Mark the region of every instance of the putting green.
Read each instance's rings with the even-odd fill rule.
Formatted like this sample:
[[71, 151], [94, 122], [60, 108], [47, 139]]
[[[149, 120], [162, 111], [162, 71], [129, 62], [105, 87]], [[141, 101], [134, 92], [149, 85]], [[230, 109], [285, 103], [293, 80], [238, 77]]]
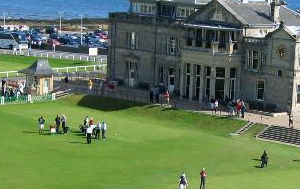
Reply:
[[[208, 172], [207, 183], [209, 189], [235, 189], [239, 188], [268, 189], [280, 188], [293, 189], [300, 187], [300, 163], [296, 161], [300, 157], [299, 149], [283, 145], [256, 140], [252, 135], [263, 128], [258, 125], [251, 129], [246, 135], [234, 137], [228, 134], [234, 132], [246, 123], [241, 121], [163, 108], [123, 101], [87, 96], [74, 95], [55, 102], [4, 106], [0, 107], [0, 179], [0, 189], [81, 189], [85, 188], [100, 189], [130, 189], [134, 188], [145, 189], [173, 189], [178, 187], [178, 177], [183, 171], [186, 173], [190, 188], [199, 188], [199, 172], [204, 166]], [[78, 127], [86, 115], [92, 117], [97, 120], [106, 121], [108, 126], [107, 141], [93, 139], [91, 145], [87, 145], [84, 136], [79, 133]], [[56, 114], [65, 114], [72, 131], [66, 135], [37, 135], [37, 119], [40, 115], [44, 115], [46, 119], [46, 128], [53, 124]], [[264, 148], [268, 151], [270, 159], [270, 166], [265, 169], [255, 168], [261, 163], [255, 159], [259, 158]]]

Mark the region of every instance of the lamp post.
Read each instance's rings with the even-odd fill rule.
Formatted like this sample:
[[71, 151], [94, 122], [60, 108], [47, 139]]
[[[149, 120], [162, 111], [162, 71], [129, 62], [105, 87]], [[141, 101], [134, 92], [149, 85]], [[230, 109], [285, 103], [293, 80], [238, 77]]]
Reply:
[[58, 12], [60, 23], [60, 28], [59, 33], [63, 32], [62, 31], [62, 17], [64, 14], [64, 12]]
[[7, 12], [3, 12], [3, 27], [5, 27], [6, 23], [6, 16], [8, 13]]
[[80, 24], [81, 22], [80, 31], [80, 44], [82, 47], [83, 39], [83, 19], [84, 15], [82, 14], [78, 15], [80, 16]]

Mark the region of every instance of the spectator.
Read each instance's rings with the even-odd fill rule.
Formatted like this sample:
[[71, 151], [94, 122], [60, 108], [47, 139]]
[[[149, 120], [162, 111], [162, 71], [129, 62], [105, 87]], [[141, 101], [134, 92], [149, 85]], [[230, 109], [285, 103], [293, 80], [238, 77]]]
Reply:
[[59, 129], [61, 121], [61, 118], [57, 115], [55, 119], [56, 127], [56, 133], [59, 133]]
[[244, 101], [241, 101], [241, 117], [244, 118], [245, 113], [247, 109], [246, 108]]
[[103, 121], [101, 130], [102, 134], [102, 140], [106, 140], [106, 134], [107, 126], [105, 122]]
[[101, 125], [100, 121], [99, 121], [96, 127], [96, 131], [95, 138], [98, 139], [100, 138]]
[[92, 92], [93, 84], [92, 80], [89, 80], [88, 85], [89, 89], [88, 87], [89, 91], [87, 92], [91, 93]]
[[215, 100], [214, 104], [214, 108], [215, 114], [217, 113], [219, 102], [218, 104], [218, 100]]
[[187, 184], [188, 186], [187, 180], [184, 172], [180, 177], [179, 180], [179, 189], [186, 189]]
[[213, 114], [215, 100], [213, 99], [210, 100], [210, 106]]
[[206, 177], [207, 176], [204, 168], [203, 168], [200, 174], [201, 178], [200, 189], [203, 189], [201, 188], [205, 189], [205, 185]]
[[87, 131], [86, 129], [87, 137], [87, 144], [91, 144], [91, 138], [93, 130], [92, 130], [91, 126], [88, 126]]
[[64, 115], [63, 114], [61, 120], [63, 132], [65, 135], [68, 131], [68, 127], [66, 125], [66, 116]]
[[154, 93], [153, 95], [153, 89], [151, 87], [149, 96], [150, 100], [150, 104], [154, 103], [153, 102]]
[[168, 90], [167, 90], [164, 96], [166, 100], [167, 105], [169, 105], [170, 98], [170, 94], [169, 94]]
[[155, 91], [156, 104], [157, 103], [159, 103], [159, 91], [158, 87]]
[[239, 99], [236, 104], [236, 109], [237, 117], [240, 117], [241, 109], [242, 109], [242, 105]]
[[38, 120], [39, 126], [39, 134], [42, 134], [43, 133], [45, 120], [42, 115]]

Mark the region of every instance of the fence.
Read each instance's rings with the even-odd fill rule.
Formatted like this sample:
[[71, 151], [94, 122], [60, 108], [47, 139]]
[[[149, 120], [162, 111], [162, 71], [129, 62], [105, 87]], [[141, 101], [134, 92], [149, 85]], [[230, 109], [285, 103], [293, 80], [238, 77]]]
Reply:
[[[81, 66], [69, 67], [55, 68], [51, 68], [57, 73], [61, 73], [78, 72], [97, 71], [105, 71], [107, 69], [107, 65], [105, 64], [96, 64], [98, 65]], [[4, 72], [0, 72], [0, 77], [17, 77], [25, 75], [23, 74], [18, 73], [18, 71], [6, 71]]]
[[1, 96], [0, 103], [0, 105], [17, 104], [33, 103], [38, 102], [52, 101], [56, 100], [56, 94], [54, 93], [50, 94], [42, 95], [31, 95], [9, 96], [7, 97]]
[[64, 52], [58, 52], [51, 51], [37, 50], [29, 51], [31, 50], [21, 51], [14, 51], [10, 50], [0, 49], [0, 54], [20, 55], [27, 56], [31, 56], [45, 58], [67, 59], [73, 60], [77, 60], [93, 62], [102, 63], [106, 63], [107, 61], [107, 57], [106, 55], [90, 56], [87, 54], [72, 53]]

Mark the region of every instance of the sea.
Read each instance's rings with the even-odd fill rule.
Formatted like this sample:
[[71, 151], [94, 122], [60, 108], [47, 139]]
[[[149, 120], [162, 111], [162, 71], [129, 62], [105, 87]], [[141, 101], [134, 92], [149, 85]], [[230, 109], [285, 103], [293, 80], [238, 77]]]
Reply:
[[[107, 18], [109, 12], [123, 12], [128, 10], [129, 4], [129, 0], [0, 0], [0, 18], [3, 19], [5, 13], [5, 18], [10, 19], [24, 19], [47, 20], [58, 19], [61, 14], [64, 19], [73, 19], [80, 18], [80, 14], [81, 15], [86, 18]], [[300, 8], [300, 0], [287, 0], [288, 4], [290, 8], [295, 10]]]

